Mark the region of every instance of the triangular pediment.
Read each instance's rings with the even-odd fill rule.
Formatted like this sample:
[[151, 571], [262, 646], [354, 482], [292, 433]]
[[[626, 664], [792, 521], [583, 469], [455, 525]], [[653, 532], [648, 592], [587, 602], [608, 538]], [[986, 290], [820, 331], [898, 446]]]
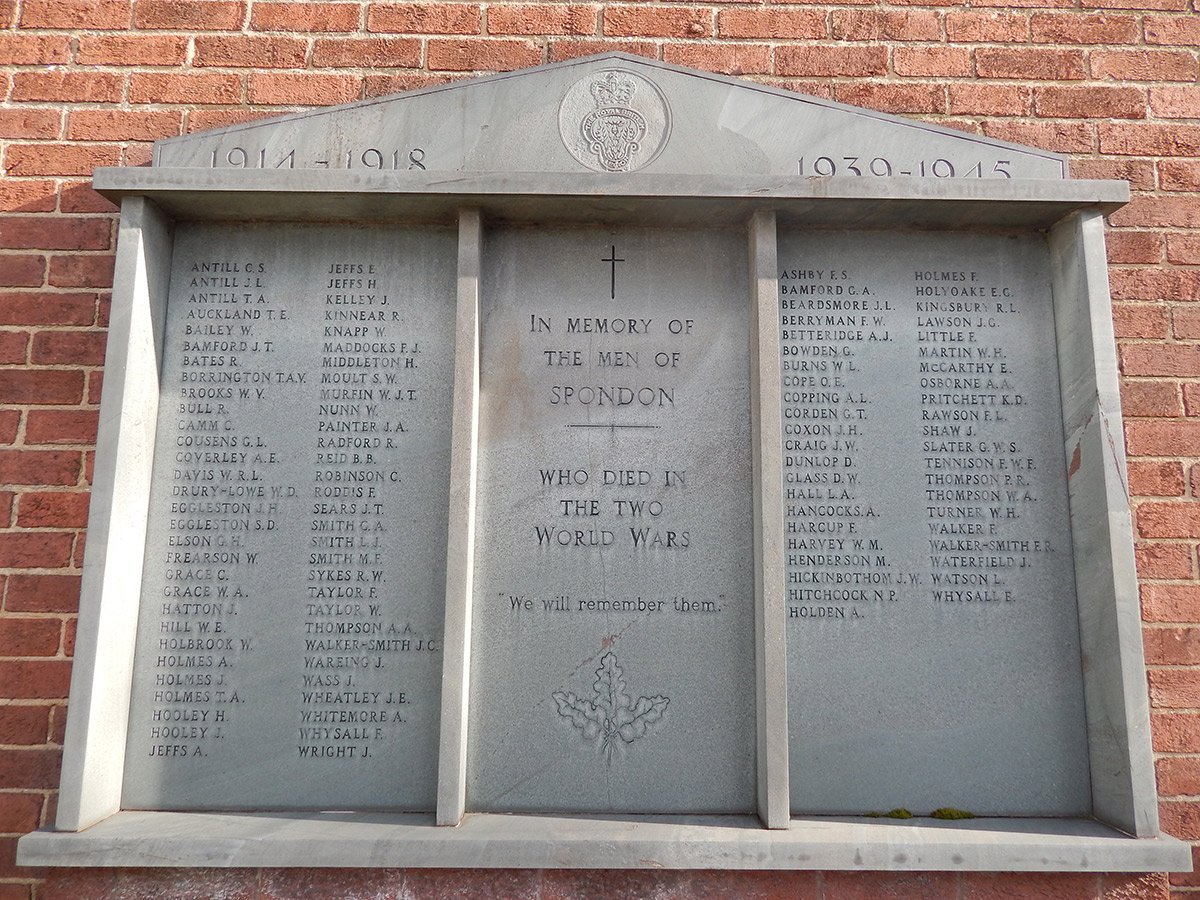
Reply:
[[616, 53], [463, 81], [403, 94], [273, 118], [161, 141], [155, 146], [155, 167], [429, 170], [457, 172], [638, 172], [685, 175], [923, 176], [933, 178], [1066, 178], [1065, 159], [1055, 154], [736, 79]]

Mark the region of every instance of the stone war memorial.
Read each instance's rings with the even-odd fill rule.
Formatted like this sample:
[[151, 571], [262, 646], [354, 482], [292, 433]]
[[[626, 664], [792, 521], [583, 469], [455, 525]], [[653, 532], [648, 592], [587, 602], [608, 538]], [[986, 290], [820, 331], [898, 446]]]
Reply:
[[1061, 156], [636, 57], [609, 54], [159, 141], [150, 167], [98, 169], [94, 187], [120, 204], [119, 242], [80, 616], [56, 824], [20, 840], [19, 861], [39, 866], [331, 866], [1164, 872], [1190, 868], [1189, 847], [1159, 831], [1102, 218], [1129, 200], [1125, 182], [1072, 180]]

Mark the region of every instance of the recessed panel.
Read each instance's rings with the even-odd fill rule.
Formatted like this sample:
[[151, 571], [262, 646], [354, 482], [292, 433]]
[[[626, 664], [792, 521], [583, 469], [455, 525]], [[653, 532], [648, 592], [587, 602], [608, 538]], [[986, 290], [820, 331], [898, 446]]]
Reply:
[[192, 226], [177, 229], [162, 364], [162, 387], [127, 750], [123, 806], [172, 809], [359, 808], [431, 809], [434, 804], [440, 688], [453, 344], [455, 246], [453, 233], [439, 230]]
[[920, 816], [945, 807], [981, 815], [1083, 815], [1090, 809], [1078, 624], [1066, 488], [1071, 462], [1065, 460], [1047, 250], [1042, 236], [784, 232], [779, 241], [779, 299], [782, 333], [783, 439], [791, 793], [794, 812], [866, 814], [904, 808]]
[[754, 619], [749, 438], [745, 236], [725, 231], [580, 228], [575, 230], [499, 229], [486, 233], [483, 264], [480, 450], [467, 790], [468, 810], [598, 812], [748, 812], [754, 807]]

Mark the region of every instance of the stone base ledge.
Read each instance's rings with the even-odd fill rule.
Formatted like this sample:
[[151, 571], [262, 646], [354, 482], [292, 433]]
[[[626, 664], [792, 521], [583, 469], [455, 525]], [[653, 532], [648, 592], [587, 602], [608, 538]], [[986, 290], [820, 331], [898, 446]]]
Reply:
[[981, 819], [951, 822], [928, 819], [895, 821], [846, 817], [794, 818], [788, 830], [767, 830], [752, 816], [622, 817], [470, 814], [456, 827], [436, 827], [432, 814], [352, 813], [197, 813], [125, 811], [79, 833], [39, 831], [22, 837], [18, 846], [17, 864], [34, 866], [167, 867], [359, 867], [872, 870], [1115, 872], [1190, 871], [1190, 846], [1170, 836], [1136, 839], [1094, 821], [1075, 819]]

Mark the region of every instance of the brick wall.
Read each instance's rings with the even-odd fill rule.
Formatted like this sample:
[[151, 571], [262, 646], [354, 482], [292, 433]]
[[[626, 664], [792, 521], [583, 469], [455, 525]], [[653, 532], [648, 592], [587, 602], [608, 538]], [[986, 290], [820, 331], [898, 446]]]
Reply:
[[764, 82], [1069, 154], [1075, 176], [1127, 178], [1136, 199], [1111, 219], [1109, 251], [1121, 367], [1163, 825], [1179, 838], [1200, 841], [1200, 605], [1197, 553], [1200, 523], [1200, 0], [843, 0], [839, 2], [421, 3], [224, 0], [0, 0], [0, 420], [0, 900], [59, 897], [504, 896], [986, 897], [1137, 898], [1200, 895], [1200, 876], [1105, 876], [645, 873], [318, 871], [36, 871], [14, 867], [15, 837], [52, 820], [69, 674], [112, 267], [115, 209], [87, 187], [94, 166], [146, 163], [153, 139], [320, 104], [345, 102], [463, 77], [615, 49]]

